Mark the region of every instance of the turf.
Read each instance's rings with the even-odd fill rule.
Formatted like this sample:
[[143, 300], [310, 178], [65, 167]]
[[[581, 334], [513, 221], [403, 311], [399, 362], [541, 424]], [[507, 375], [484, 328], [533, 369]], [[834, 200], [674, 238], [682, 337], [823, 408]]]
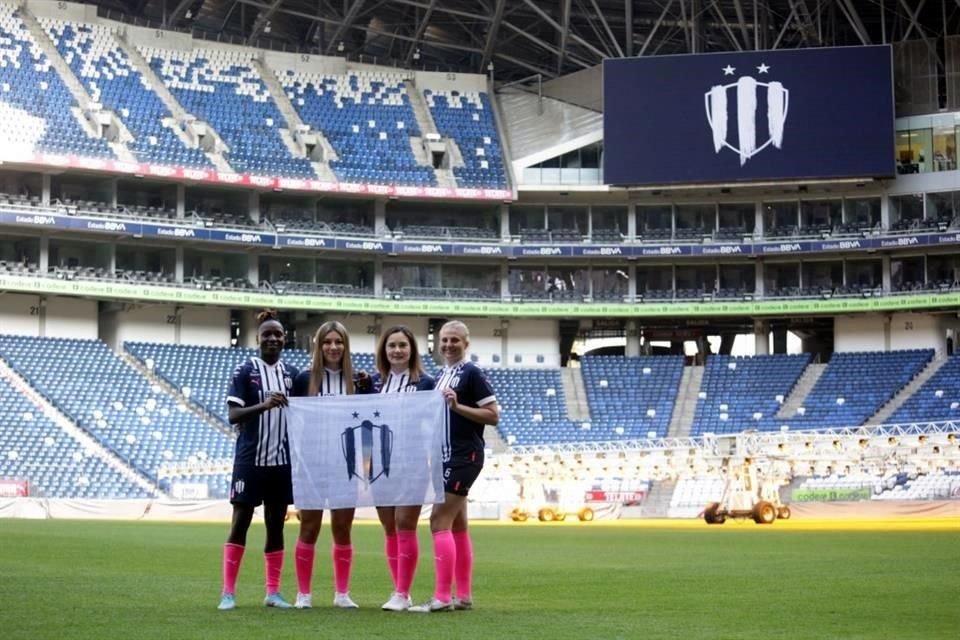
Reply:
[[[217, 612], [221, 548], [226, 525], [147, 523], [0, 520], [0, 638], [25, 638], [165, 638], [243, 639], [274, 638], [531, 638], [546, 639], [657, 638], [898, 638], [960, 638], [960, 552], [957, 530], [821, 531], [782, 526], [761, 527], [736, 523], [722, 527], [641, 528], [574, 525], [475, 526], [473, 534], [477, 559], [474, 591], [475, 611], [424, 615], [381, 612], [378, 607], [391, 591], [382, 551], [382, 535], [376, 525], [355, 526], [355, 560], [352, 593], [362, 608], [355, 611], [332, 610], [328, 531], [321, 538], [314, 581], [314, 610], [277, 611], [262, 608], [262, 527], [253, 527], [239, 583], [238, 610]], [[414, 599], [429, 598], [432, 585], [432, 563], [428, 532], [421, 532], [422, 557]], [[292, 599], [296, 587], [289, 556], [284, 575], [284, 593]], [[288, 548], [295, 540], [295, 526], [287, 529]]]

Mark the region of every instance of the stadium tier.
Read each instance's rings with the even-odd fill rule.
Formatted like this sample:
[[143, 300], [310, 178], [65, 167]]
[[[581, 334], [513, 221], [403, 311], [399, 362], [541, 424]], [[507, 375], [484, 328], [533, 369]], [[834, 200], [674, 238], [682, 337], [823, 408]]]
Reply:
[[[247, 349], [134, 342], [129, 342], [124, 345], [125, 350], [180, 392], [183, 399], [194, 403], [228, 426], [226, 396], [231, 376], [238, 366], [258, 352], [254, 349]], [[300, 371], [310, 367], [310, 354], [300, 349], [288, 349], [283, 352], [283, 359]], [[373, 371], [373, 354], [353, 353], [352, 357], [355, 370]]]
[[172, 115], [150, 85], [131, 64], [127, 55], [118, 45], [111, 29], [98, 25], [69, 23], [42, 17], [40, 21], [64, 59], [95, 101], [100, 103], [119, 117], [134, 138], [126, 144], [138, 161], [160, 165], [204, 169], [214, 169], [213, 165], [201, 150], [187, 146], [173, 131], [174, 124]]
[[810, 360], [809, 354], [790, 355], [778, 354], [766, 356], [738, 357], [711, 354], [705, 365], [691, 435], [701, 435], [705, 433], [734, 433], [749, 429], [763, 429], [767, 430], [779, 428], [775, 416], [782, 403], [796, 384]]
[[893, 414], [888, 421], [892, 423], [906, 423], [945, 420], [957, 420], [960, 416], [960, 356], [954, 355], [947, 360], [936, 373], [909, 397]]
[[36, 150], [57, 154], [75, 154], [95, 158], [116, 158], [106, 142], [90, 133], [81, 123], [84, 116], [76, 102], [45, 54], [39, 48], [15, 9], [9, 5], [0, 4], [0, 136], [10, 153], [28, 154]]
[[505, 189], [507, 185], [505, 169], [503, 165], [502, 153], [491, 103], [487, 94], [483, 92], [434, 91], [424, 90], [424, 96], [441, 135], [457, 140], [465, 166], [453, 169], [458, 185], [464, 187]]
[[494, 389], [501, 407], [501, 420], [497, 428], [507, 443], [520, 445], [585, 441], [600, 439], [601, 431], [584, 430], [581, 423], [567, 419], [567, 410], [560, 372], [555, 369], [519, 369], [490, 367], [484, 369]]
[[421, 136], [401, 75], [384, 72], [358, 72], [336, 76], [324, 75], [288, 70], [278, 75], [281, 84], [298, 113], [305, 123], [324, 134], [331, 144], [339, 159], [330, 161], [330, 165], [338, 179], [344, 182], [430, 186], [436, 186], [437, 181], [432, 167], [418, 164], [411, 149], [412, 139]]
[[846, 352], [833, 354], [824, 372], [804, 401], [802, 409], [796, 415], [782, 419], [782, 424], [789, 424], [792, 429], [801, 429], [855, 426], [862, 424], [875, 413], [918, 374], [935, 355], [932, 349], [911, 350], [884, 352]]
[[145, 498], [148, 494], [102, 460], [85, 445], [46, 416], [4, 378], [0, 378], [0, 478], [29, 481], [31, 495], [52, 498]]
[[683, 356], [653, 356], [633, 357], [611, 356], [585, 356], [582, 362], [582, 374], [591, 413], [591, 426], [586, 440], [616, 440], [666, 436], [671, 419], [684, 364]]
[[149, 62], [151, 68], [176, 98], [186, 111], [209, 125], [221, 138], [226, 146], [224, 155], [236, 173], [291, 178], [317, 178], [316, 174], [309, 160], [294, 157], [285, 145], [280, 133], [285, 123], [264, 82], [252, 65], [253, 52], [196, 49], [190, 52], [179, 52], [154, 48], [142, 48], [141, 53]]
[[46, 398], [101, 444], [146, 477], [156, 480], [160, 465], [180, 462], [228, 459], [233, 455], [233, 440], [224, 433], [213, 428], [195, 415], [182, 403], [176, 401], [160, 387], [152, 384], [135, 368], [123, 360], [101, 341], [0, 335], [0, 356]]

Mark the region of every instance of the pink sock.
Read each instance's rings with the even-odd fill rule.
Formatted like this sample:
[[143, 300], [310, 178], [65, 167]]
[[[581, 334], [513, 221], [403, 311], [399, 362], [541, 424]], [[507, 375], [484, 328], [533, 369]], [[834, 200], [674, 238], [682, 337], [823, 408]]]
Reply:
[[434, 532], [433, 536], [434, 556], [436, 568], [434, 599], [444, 602], [451, 602], [452, 585], [456, 560], [456, 547], [451, 530]]
[[397, 548], [398, 562], [396, 576], [396, 585], [395, 590], [402, 595], [409, 596], [419, 557], [419, 545], [417, 536], [415, 531], [401, 531], [397, 531]]
[[394, 585], [394, 590], [396, 591], [398, 571], [398, 533], [385, 536], [385, 554]]
[[280, 589], [281, 577], [284, 559], [284, 551], [283, 549], [264, 554], [265, 562], [266, 592], [268, 594], [277, 593]]
[[466, 600], [472, 600], [472, 585], [473, 555], [472, 542], [468, 530], [453, 532], [453, 538], [456, 549], [456, 559], [454, 572], [457, 595], [459, 599]]
[[310, 594], [311, 590], [312, 574], [314, 565], [315, 549], [315, 544], [308, 544], [298, 540], [295, 551], [295, 563], [298, 587], [298, 593]]
[[335, 591], [338, 593], [348, 593], [353, 559], [353, 545], [343, 545], [333, 544], [332, 553]]
[[225, 543], [223, 549], [223, 594], [235, 594], [237, 578], [245, 548], [244, 546], [230, 543]]

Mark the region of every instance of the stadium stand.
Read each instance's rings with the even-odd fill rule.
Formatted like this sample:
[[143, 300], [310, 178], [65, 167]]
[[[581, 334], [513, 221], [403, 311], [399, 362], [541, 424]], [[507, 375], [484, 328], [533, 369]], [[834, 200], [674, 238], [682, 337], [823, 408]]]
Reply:
[[230, 437], [204, 423], [183, 404], [174, 400], [157, 385], [153, 385], [138, 371], [119, 357], [101, 341], [2, 335], [0, 339], [0, 355], [39, 392], [100, 443], [145, 476], [155, 480], [161, 464], [191, 460], [217, 460], [232, 456], [233, 442]]
[[884, 352], [846, 352], [833, 354], [823, 374], [805, 400], [797, 415], [783, 420], [792, 428], [812, 429], [861, 425], [921, 371], [935, 354], [933, 349], [911, 350]]
[[262, 80], [250, 64], [253, 52], [196, 49], [190, 52], [179, 52], [154, 48], [144, 48], [139, 50], [149, 62], [151, 68], [188, 112], [210, 125], [228, 147], [225, 157], [236, 172], [265, 176], [296, 178], [317, 178], [316, 174], [309, 160], [294, 157], [284, 144], [279, 131], [284, 125], [283, 117]]
[[0, 478], [23, 479], [30, 481], [31, 495], [52, 498], [98, 499], [109, 498], [144, 498], [148, 496], [141, 488], [123, 476], [87, 449], [86, 445], [62, 429], [49, 418], [44, 415], [5, 379], [0, 377]]
[[[135, 139], [127, 144], [139, 161], [161, 165], [205, 169], [214, 169], [213, 165], [200, 149], [188, 147], [172, 130], [172, 115], [143, 77], [131, 64], [127, 56], [117, 44], [111, 31], [107, 28], [99, 25], [71, 23], [40, 17], [41, 23], [66, 61], [94, 99], [119, 116]], [[169, 119], [170, 127], [164, 124], [164, 119]]]
[[7, 149], [27, 153], [37, 150], [57, 154], [71, 154], [94, 158], [112, 159], [116, 156], [105, 141], [92, 135], [80, 123], [79, 108], [63, 81], [27, 30], [14, 7], [0, 4], [0, 135]]
[[484, 92], [433, 91], [425, 90], [424, 95], [439, 132], [442, 136], [454, 139], [459, 146], [465, 166], [453, 168], [459, 186], [471, 188], [487, 188], [506, 189], [507, 182], [500, 141], [488, 95]]
[[600, 435], [599, 431], [584, 430], [581, 424], [566, 418], [566, 407], [563, 388], [559, 370], [552, 369], [485, 368], [485, 372], [496, 392], [501, 409], [501, 419], [497, 429], [508, 444], [528, 445], [596, 440]]
[[[133, 342], [127, 342], [123, 348], [157, 375], [180, 392], [183, 398], [190, 401], [221, 421], [224, 425], [228, 425], [226, 398], [226, 392], [233, 371], [243, 362], [257, 353], [255, 349]], [[288, 349], [283, 352], [283, 360], [301, 370], [309, 367], [309, 353], [299, 349]], [[352, 358], [355, 370], [373, 371], [373, 354], [353, 353]]]
[[352, 183], [396, 184], [436, 187], [437, 181], [432, 167], [418, 164], [411, 149], [411, 138], [421, 136], [404, 84], [403, 75], [394, 73], [358, 71], [343, 75], [322, 75], [290, 70], [277, 75], [291, 102], [305, 123], [323, 132], [337, 153], [339, 160], [331, 160], [330, 165], [339, 180]]
[[888, 422], [893, 423], [909, 423], [922, 421], [955, 420], [960, 418], [960, 356], [954, 354], [945, 364], [893, 413]]
[[678, 390], [684, 364], [683, 356], [648, 356], [634, 357], [612, 356], [585, 356], [582, 361], [582, 371], [591, 413], [591, 428], [585, 440], [612, 440], [648, 437], [652, 432], [657, 438], [666, 436]]
[[749, 429], [773, 430], [779, 427], [774, 417], [783, 401], [796, 384], [810, 360], [809, 354], [788, 355], [778, 354], [765, 356], [743, 357], [711, 355], [705, 364], [691, 435], [701, 435], [705, 433], [733, 433]]

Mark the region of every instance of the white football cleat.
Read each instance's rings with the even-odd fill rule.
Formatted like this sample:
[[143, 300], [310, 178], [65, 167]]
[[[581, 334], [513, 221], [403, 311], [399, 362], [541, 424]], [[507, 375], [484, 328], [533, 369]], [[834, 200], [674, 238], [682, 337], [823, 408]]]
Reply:
[[333, 602], [334, 607], [346, 609], [355, 609], [360, 607], [350, 598], [349, 593], [336, 593]]
[[408, 610], [409, 612], [420, 613], [425, 613], [451, 611], [454, 610], [452, 602], [444, 602], [434, 598], [422, 605], [411, 606]]
[[307, 594], [298, 592], [294, 606], [295, 608], [302, 609], [308, 609], [312, 608], [312, 595], [308, 593]]
[[386, 603], [383, 604], [381, 608], [386, 611], [404, 611], [408, 609], [413, 605], [410, 596], [401, 595], [400, 593], [394, 592]]

